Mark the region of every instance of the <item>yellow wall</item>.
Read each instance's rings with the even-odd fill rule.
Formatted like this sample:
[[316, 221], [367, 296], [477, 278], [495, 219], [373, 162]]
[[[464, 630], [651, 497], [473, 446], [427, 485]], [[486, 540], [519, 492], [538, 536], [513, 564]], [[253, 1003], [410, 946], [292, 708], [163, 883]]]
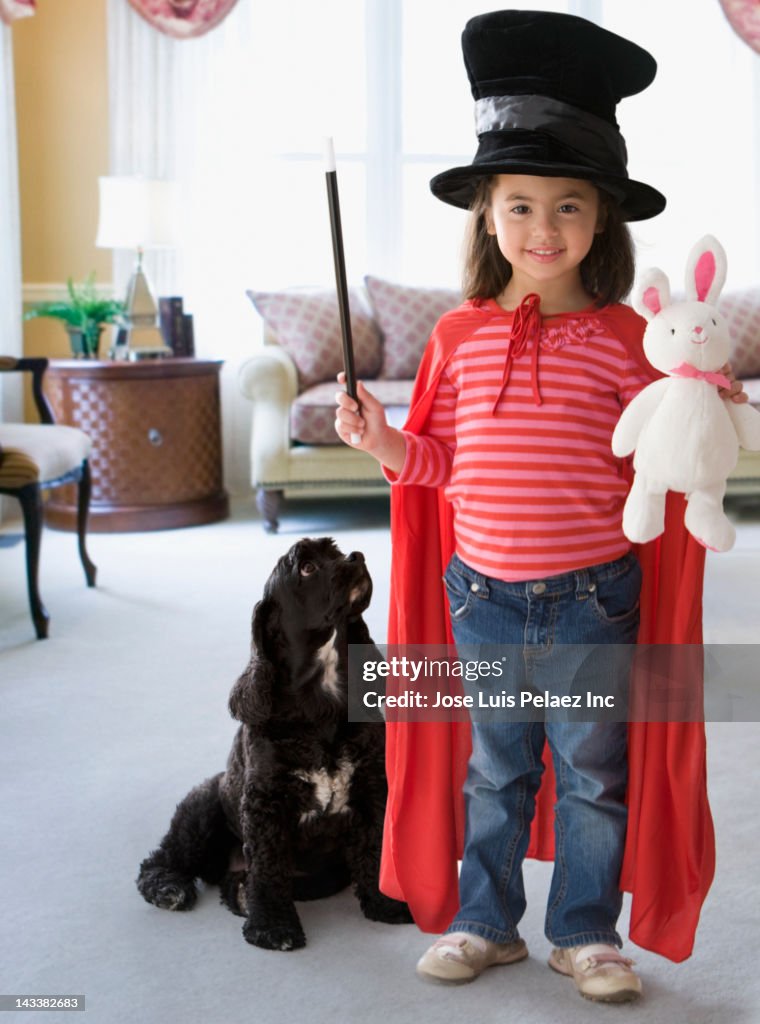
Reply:
[[[13, 31], [21, 219], [23, 285], [60, 284], [70, 276], [80, 282], [94, 269], [98, 284], [111, 282], [111, 252], [94, 248], [98, 211], [97, 177], [108, 173], [108, 102], [106, 0], [38, 0], [36, 16], [15, 22]], [[23, 344], [27, 355], [69, 356], [68, 340], [63, 327], [56, 321], [41, 319], [25, 323]]]

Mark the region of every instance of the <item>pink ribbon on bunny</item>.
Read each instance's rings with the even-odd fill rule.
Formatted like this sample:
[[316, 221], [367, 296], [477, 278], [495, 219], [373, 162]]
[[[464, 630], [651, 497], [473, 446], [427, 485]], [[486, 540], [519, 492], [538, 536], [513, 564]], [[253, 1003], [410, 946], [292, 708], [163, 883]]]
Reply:
[[727, 377], [717, 372], [702, 371], [687, 362], [683, 362], [669, 371], [669, 375], [685, 378], [702, 380], [726, 389], [730, 389], [731, 383]]

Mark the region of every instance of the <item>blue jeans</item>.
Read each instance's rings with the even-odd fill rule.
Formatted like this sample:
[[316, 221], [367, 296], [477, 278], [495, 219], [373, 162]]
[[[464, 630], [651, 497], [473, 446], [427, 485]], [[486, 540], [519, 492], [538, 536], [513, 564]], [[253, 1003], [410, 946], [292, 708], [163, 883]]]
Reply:
[[[545, 935], [555, 946], [568, 947], [598, 942], [622, 945], [615, 926], [623, 903], [619, 882], [626, 832], [627, 722], [572, 721], [567, 714], [547, 712], [544, 721], [472, 722], [472, 750], [464, 792], [466, 811], [465, 846], [460, 877], [460, 910], [447, 931], [467, 931], [499, 943], [515, 941], [526, 904], [522, 873], [542, 770], [542, 750], [547, 740], [556, 774], [555, 859], [545, 923]], [[575, 676], [572, 645], [635, 644], [637, 633], [641, 572], [634, 554], [629, 554], [616, 561], [540, 580], [508, 583], [482, 576], [454, 555], [444, 575], [458, 656], [469, 659], [493, 645], [509, 645], [510, 686], [561, 695], [572, 692]], [[619, 692], [626, 690], [629, 659], [611, 658], [606, 669], [622, 676], [609, 684]]]

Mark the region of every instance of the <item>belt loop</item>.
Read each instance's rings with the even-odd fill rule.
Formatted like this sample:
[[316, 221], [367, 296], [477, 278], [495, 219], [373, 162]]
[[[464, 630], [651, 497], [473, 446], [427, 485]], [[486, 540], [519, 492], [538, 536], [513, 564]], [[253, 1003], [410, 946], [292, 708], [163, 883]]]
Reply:
[[579, 599], [584, 600], [588, 597], [590, 586], [590, 575], [588, 569], [581, 569], [576, 572], [576, 597]]
[[488, 584], [488, 577], [481, 573], [473, 571], [474, 581], [471, 585], [471, 590], [476, 593], [478, 597], [488, 599], [490, 595]]

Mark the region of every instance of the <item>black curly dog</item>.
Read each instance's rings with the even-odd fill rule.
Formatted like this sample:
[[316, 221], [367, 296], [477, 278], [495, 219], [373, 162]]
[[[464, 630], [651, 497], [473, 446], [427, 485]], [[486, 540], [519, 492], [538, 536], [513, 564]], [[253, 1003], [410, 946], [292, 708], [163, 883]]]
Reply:
[[294, 901], [333, 895], [352, 882], [365, 917], [378, 921], [403, 924], [412, 921], [407, 906], [380, 893], [378, 883], [382, 831], [387, 789], [384, 764], [384, 724], [347, 721], [348, 643], [373, 644], [362, 616], [370, 601], [372, 584], [362, 553], [342, 554], [330, 538], [300, 540], [280, 559], [265, 586], [263, 599], [253, 609], [251, 661], [231, 691], [229, 705], [232, 715], [242, 723], [235, 737], [225, 770], [193, 789], [178, 806], [162, 844], [142, 862], [136, 885], [146, 901], [170, 910], [190, 910], [197, 899], [196, 878], [221, 887], [222, 902], [246, 920], [242, 931], [247, 942], [267, 949], [290, 950], [303, 947], [306, 940]]

